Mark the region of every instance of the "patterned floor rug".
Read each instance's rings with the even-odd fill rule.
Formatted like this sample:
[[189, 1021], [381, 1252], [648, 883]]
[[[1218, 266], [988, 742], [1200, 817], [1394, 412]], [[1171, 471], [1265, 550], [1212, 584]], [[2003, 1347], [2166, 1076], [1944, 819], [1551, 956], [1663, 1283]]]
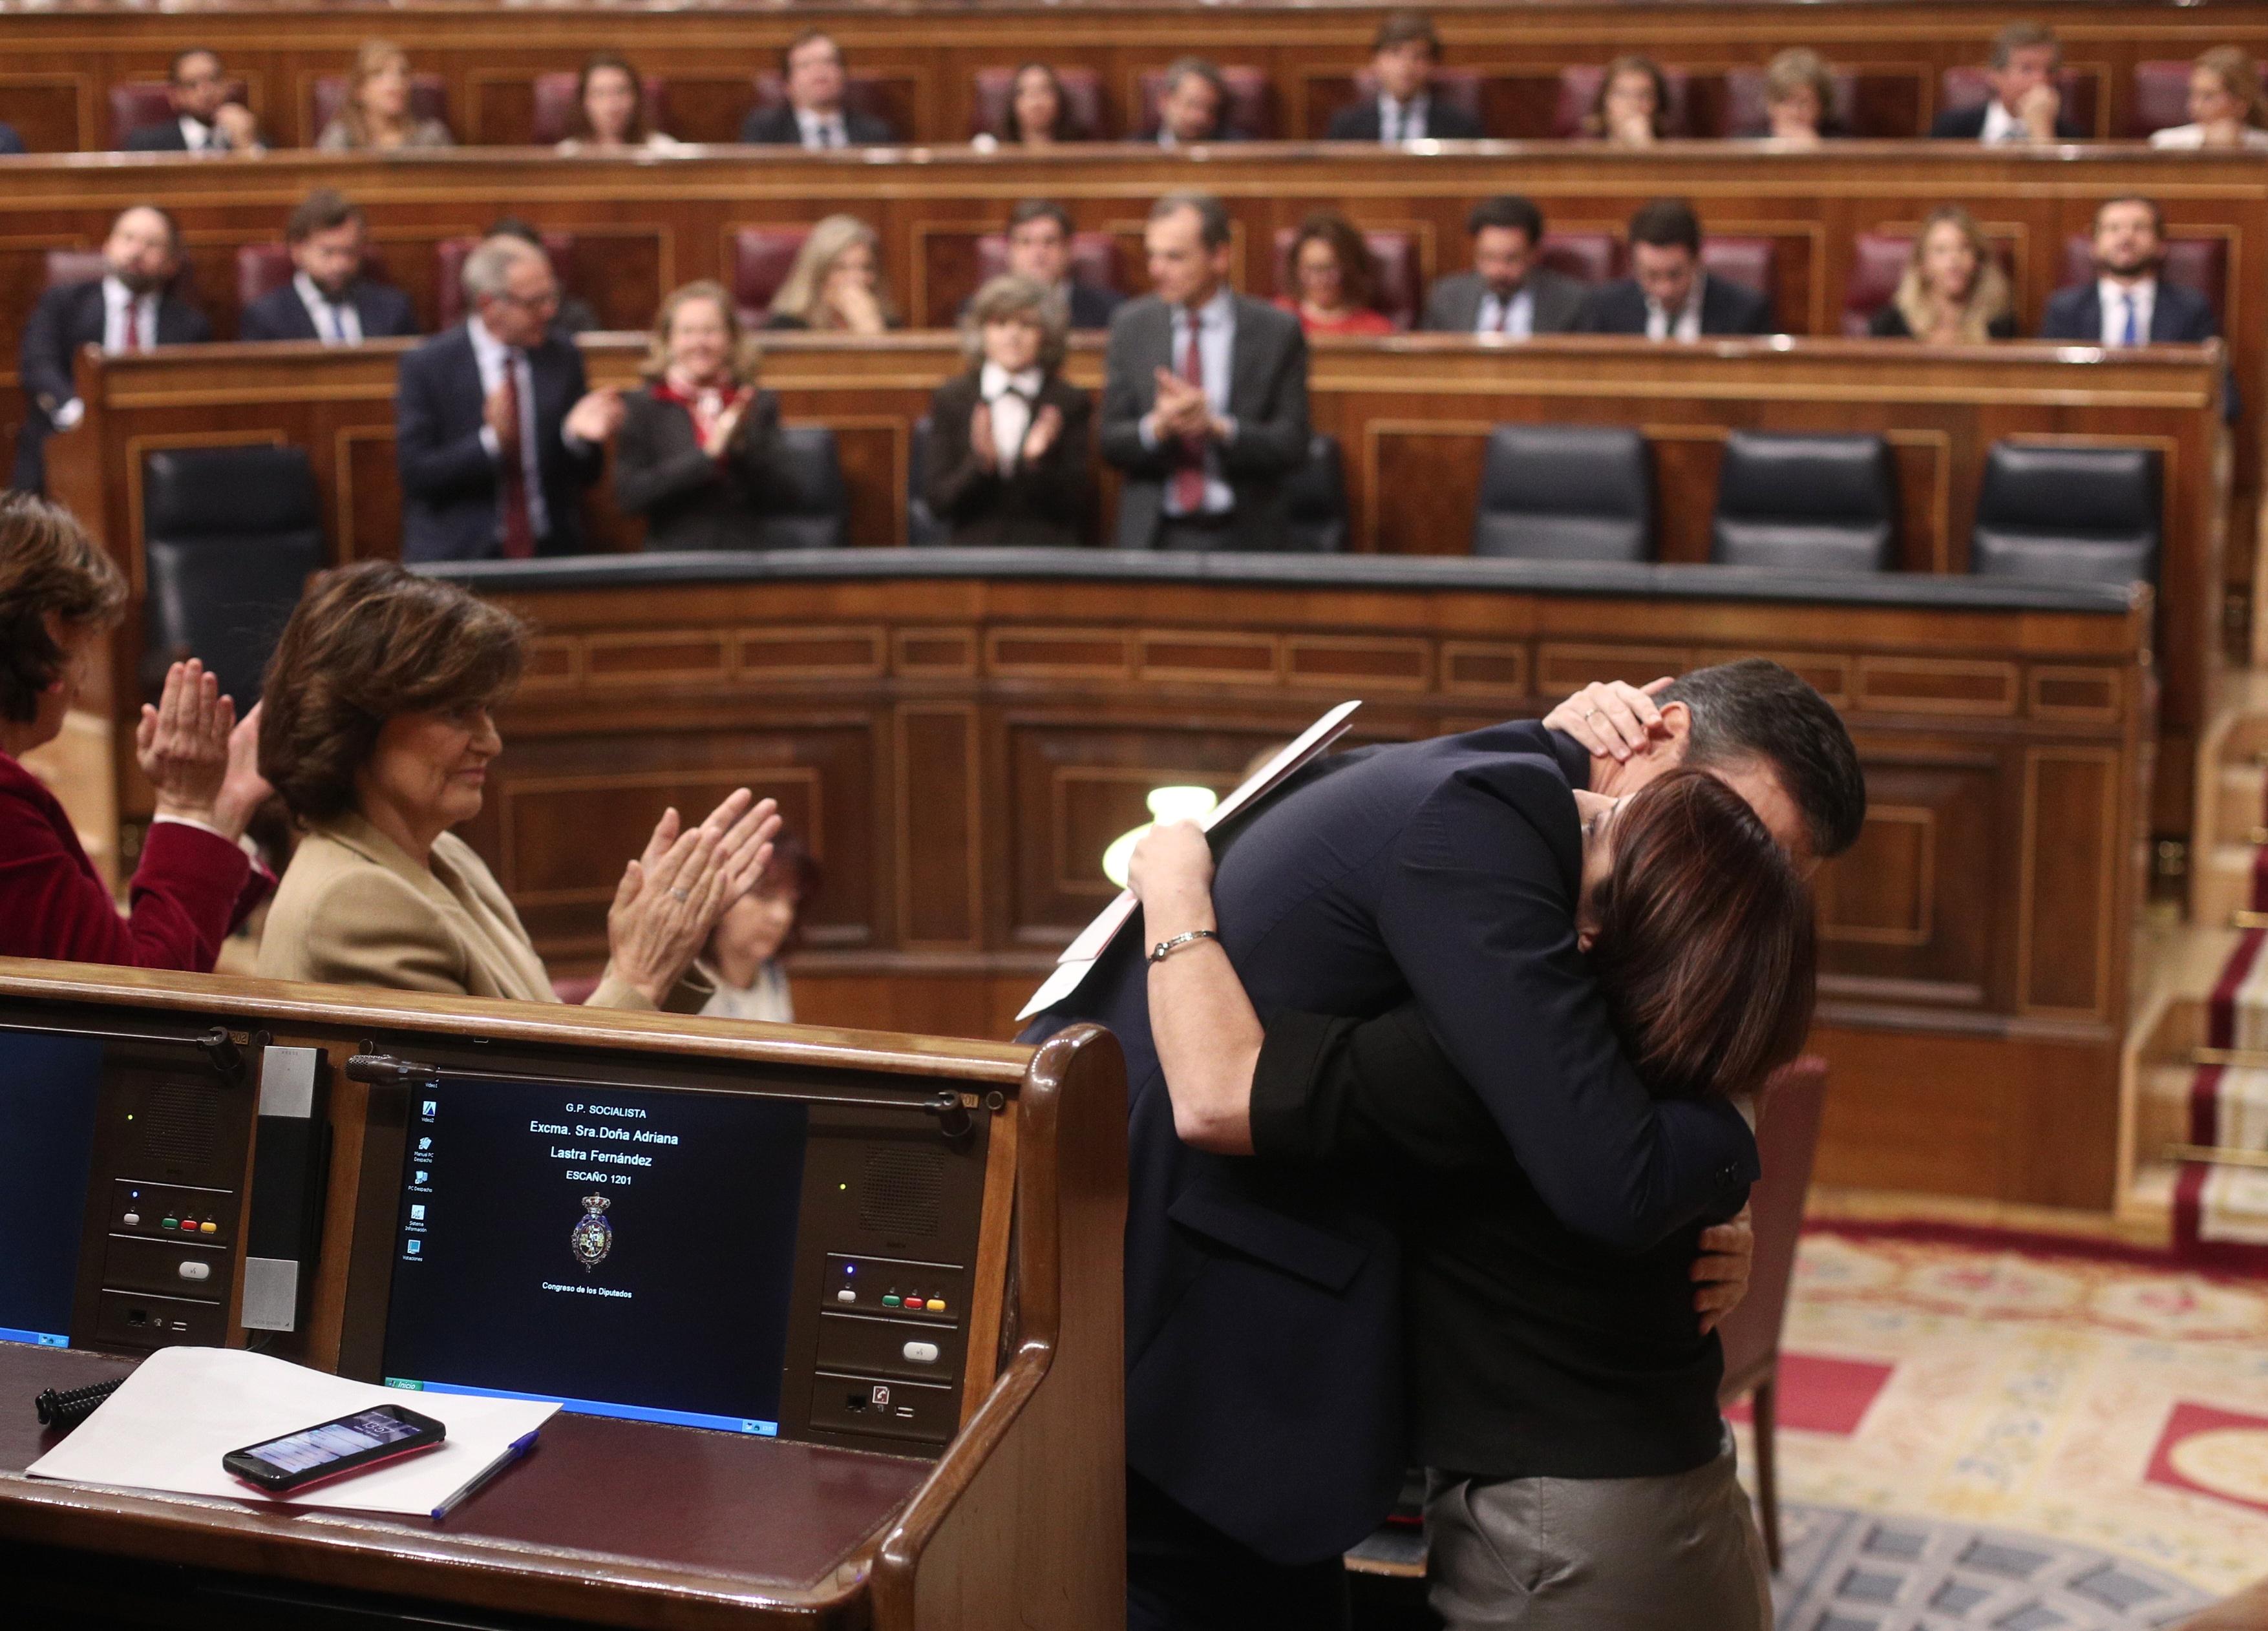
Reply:
[[[1781, 1490], [1789, 1507], [1781, 1624], [1790, 1631], [1893, 1631], [1893, 1627], [1983, 1625], [2014, 1627], [2157, 1626], [2268, 1575], [2268, 1282], [2184, 1270], [2166, 1255], [2110, 1245], [2097, 1249], [1930, 1224], [1826, 1223], [1806, 1232], [1785, 1340], [1778, 1440]], [[1743, 1466], [1754, 1464], [1742, 1427]]]

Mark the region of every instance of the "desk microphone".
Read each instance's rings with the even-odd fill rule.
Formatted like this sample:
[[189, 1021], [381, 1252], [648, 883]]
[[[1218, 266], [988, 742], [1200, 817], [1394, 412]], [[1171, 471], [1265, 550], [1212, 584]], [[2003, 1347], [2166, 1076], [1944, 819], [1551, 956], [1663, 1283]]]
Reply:
[[44, 1391], [34, 1400], [38, 1420], [44, 1426], [69, 1430], [84, 1422], [106, 1400], [122, 1385], [124, 1378], [61, 1392], [52, 1388]]

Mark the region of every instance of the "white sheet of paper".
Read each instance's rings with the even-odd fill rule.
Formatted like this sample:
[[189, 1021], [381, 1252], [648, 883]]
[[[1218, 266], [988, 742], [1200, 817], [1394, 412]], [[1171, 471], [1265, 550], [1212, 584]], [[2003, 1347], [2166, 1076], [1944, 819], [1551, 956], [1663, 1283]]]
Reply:
[[[428, 1517], [557, 1411], [556, 1403], [429, 1393], [352, 1381], [245, 1350], [180, 1347], [154, 1352], [89, 1418], [27, 1470], [29, 1476], [275, 1505]], [[439, 1447], [291, 1495], [271, 1496], [232, 1477], [221, 1466], [224, 1454], [381, 1403], [399, 1405], [444, 1422], [448, 1436]]]
[[[1347, 721], [1362, 704], [1358, 698], [1336, 706], [1221, 801], [1199, 824], [1207, 832], [1274, 790], [1299, 769], [1327, 750], [1348, 729]], [[1057, 1004], [1073, 993], [1114, 937], [1130, 919], [1138, 904], [1130, 891], [1122, 891], [1060, 954], [1057, 966], [1016, 1017], [1021, 1022]]]

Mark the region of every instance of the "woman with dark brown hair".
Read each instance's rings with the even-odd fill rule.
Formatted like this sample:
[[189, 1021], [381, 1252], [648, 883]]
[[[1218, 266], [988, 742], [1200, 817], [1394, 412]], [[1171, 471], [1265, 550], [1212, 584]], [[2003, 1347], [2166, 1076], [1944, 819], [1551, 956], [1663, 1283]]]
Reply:
[[620, 54], [600, 51], [586, 60], [578, 75], [571, 132], [557, 143], [556, 151], [564, 155], [674, 151], [683, 144], [666, 134], [649, 128], [645, 118], [644, 84], [634, 66]]
[[117, 568], [66, 511], [27, 495], [0, 499], [0, 955], [210, 973], [225, 937], [275, 882], [239, 845], [247, 822], [269, 791], [254, 765], [257, 708], [239, 725], [216, 679], [194, 660], [172, 665], [158, 704], [144, 707], [135, 742], [137, 762], [155, 790], [155, 812], [132, 882], [130, 911], [122, 918], [111, 892], [85, 855], [63, 804], [20, 760], [59, 735], [126, 604], [127, 586]]
[[1278, 298], [1276, 305], [1298, 316], [1306, 335], [1381, 335], [1394, 333], [1393, 322], [1372, 306], [1374, 281], [1370, 252], [1360, 232], [1342, 217], [1327, 213], [1309, 217], [1297, 231], [1286, 258], [1296, 295]]
[[1015, 69], [998, 130], [980, 135], [976, 143], [983, 151], [1010, 147], [1044, 147], [1086, 137], [1056, 69], [1035, 60], [1020, 64]]
[[[488, 765], [503, 748], [490, 713], [511, 691], [524, 665], [525, 630], [514, 616], [458, 587], [385, 562], [363, 562], [316, 577], [288, 623], [267, 675], [260, 761], [304, 832], [264, 929], [258, 971], [268, 977], [540, 1002], [558, 1001], [542, 961], [504, 889], [468, 844], [448, 830], [481, 814]], [[607, 917], [609, 964], [589, 1003], [603, 1007], [696, 1011], [711, 993], [707, 981], [687, 976], [718, 918], [762, 872], [778, 823], [772, 799], [757, 803], [745, 788], [732, 793], [702, 825], [682, 830], [675, 810], [665, 811], [643, 855], [627, 865]]]
[[[1143, 903], [1152, 1032], [1181, 1139], [1198, 1149], [1365, 1174], [1389, 1198], [1401, 1242], [1414, 1454], [1427, 1466], [1432, 1605], [1454, 1631], [1505, 1627], [1572, 1631], [1767, 1631], [1772, 1618], [1764, 1554], [1716, 1402], [1723, 1358], [1711, 1324], [1695, 1319], [1698, 1224], [1631, 1257], [1579, 1237], [1552, 1216], [1491, 1115], [1433, 1038], [1416, 1003], [1366, 1020], [1278, 1011], [1263, 1025], [1212, 929], [1211, 855], [1204, 835], [1187, 823], [1154, 829], [1134, 851], [1130, 884]], [[1587, 954], [1595, 986], [1566, 993], [1569, 1004], [1603, 1002], [1638, 1074], [1659, 1097], [1751, 1094], [1801, 1047], [1815, 987], [1812, 900], [1794, 866], [1741, 797], [1706, 771], [1674, 771], [1619, 801], [1572, 792], [1541, 762], [1508, 796], [1557, 855], [1569, 940]], [[1535, 1014], [1535, 1047], [1549, 1049], [1555, 1015]]]
[[1581, 123], [1587, 137], [1627, 146], [1649, 146], [1667, 136], [1669, 114], [1668, 81], [1659, 66], [1644, 55], [1628, 54], [1614, 58], [1604, 70], [1591, 107]]

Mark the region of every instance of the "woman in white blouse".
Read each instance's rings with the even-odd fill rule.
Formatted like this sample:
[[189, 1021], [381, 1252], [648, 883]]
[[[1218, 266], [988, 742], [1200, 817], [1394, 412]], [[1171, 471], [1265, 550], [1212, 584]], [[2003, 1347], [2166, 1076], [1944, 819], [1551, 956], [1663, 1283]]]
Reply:
[[2173, 149], [2268, 148], [2268, 109], [2264, 109], [2259, 72], [2250, 57], [2239, 48], [2226, 45], [2203, 52], [2192, 67], [2188, 99], [2191, 123], [2159, 129], [2149, 137], [2153, 147]]

